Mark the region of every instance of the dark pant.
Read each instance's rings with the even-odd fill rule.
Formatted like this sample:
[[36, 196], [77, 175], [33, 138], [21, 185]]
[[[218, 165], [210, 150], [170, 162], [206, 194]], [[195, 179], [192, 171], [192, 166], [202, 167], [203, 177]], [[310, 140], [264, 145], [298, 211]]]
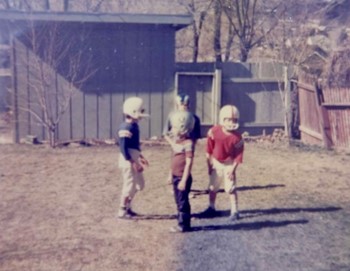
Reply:
[[175, 176], [173, 176], [173, 184], [174, 196], [177, 207], [178, 215], [178, 225], [184, 229], [189, 229], [190, 227], [191, 211], [191, 207], [189, 201], [189, 195], [192, 183], [192, 178], [191, 174], [188, 178], [186, 183], [186, 187], [184, 191], [180, 191], [177, 187], [180, 181], [181, 181], [181, 177]]

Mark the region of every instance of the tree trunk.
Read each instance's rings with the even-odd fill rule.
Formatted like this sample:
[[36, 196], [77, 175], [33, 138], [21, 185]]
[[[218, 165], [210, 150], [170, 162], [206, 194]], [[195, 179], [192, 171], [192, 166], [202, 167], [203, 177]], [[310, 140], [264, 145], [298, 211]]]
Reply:
[[214, 45], [215, 59], [216, 63], [220, 63], [222, 62], [221, 49], [221, 21], [222, 9], [219, 1], [217, 0], [216, 0], [214, 4], [214, 17], [215, 15], [214, 23]]
[[64, 9], [63, 7], [65, 13], [66, 12], [69, 10], [69, 0], [64, 0]]
[[55, 130], [54, 128], [47, 128], [49, 137], [49, 141], [50, 147], [55, 148], [56, 146]]
[[192, 58], [192, 62], [195, 63], [198, 61], [199, 42], [199, 36], [197, 28], [195, 22], [193, 22], [193, 47]]
[[241, 52], [240, 57], [240, 61], [242, 62], [246, 62], [248, 58], [249, 50], [247, 48], [243, 47], [240, 48], [240, 54]]
[[50, 1], [49, 0], [45, 0], [45, 7], [44, 7], [46, 11], [49, 11], [50, 9]]
[[228, 39], [226, 44], [225, 53], [225, 57], [224, 61], [227, 62], [228, 62], [230, 58], [231, 50], [233, 43], [234, 37], [234, 33], [232, 25], [229, 25], [228, 35]]

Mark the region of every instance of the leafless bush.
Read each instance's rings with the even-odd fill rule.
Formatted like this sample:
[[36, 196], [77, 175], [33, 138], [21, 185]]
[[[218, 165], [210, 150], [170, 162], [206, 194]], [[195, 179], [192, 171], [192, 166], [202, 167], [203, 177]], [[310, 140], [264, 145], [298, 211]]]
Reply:
[[325, 68], [322, 75], [323, 83], [330, 87], [350, 87], [350, 49], [343, 49], [345, 50], [333, 52], [329, 59]]
[[56, 133], [58, 125], [62, 117], [70, 108], [72, 98], [76, 92], [80, 90], [87, 81], [95, 72], [91, 64], [91, 56], [87, 48], [84, 47], [85, 41], [88, 35], [86, 31], [82, 31], [78, 34], [68, 30], [66, 27], [58, 23], [40, 23], [32, 21], [28, 21], [25, 28], [21, 28], [21, 34], [16, 38], [14, 42], [17, 53], [17, 62], [20, 67], [17, 67], [18, 75], [22, 80], [26, 77], [27, 90], [14, 88], [13, 93], [15, 100], [15, 109], [29, 115], [32, 124], [45, 127], [47, 136], [52, 147], [56, 146]]

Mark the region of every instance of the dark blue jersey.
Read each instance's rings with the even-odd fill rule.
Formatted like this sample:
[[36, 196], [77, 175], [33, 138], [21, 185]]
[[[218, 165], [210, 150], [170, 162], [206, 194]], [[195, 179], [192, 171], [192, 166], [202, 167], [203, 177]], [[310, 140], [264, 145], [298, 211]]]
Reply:
[[129, 149], [135, 149], [140, 151], [140, 135], [139, 128], [138, 124], [133, 122], [133, 123], [124, 122], [119, 126], [118, 133], [118, 139], [120, 150], [122, 154], [126, 160], [130, 160], [131, 156], [128, 150]]
[[197, 115], [193, 114], [194, 120], [195, 118], [194, 127], [191, 133], [190, 134], [190, 138], [194, 140], [195, 141], [196, 141], [201, 138], [201, 125], [199, 117]]

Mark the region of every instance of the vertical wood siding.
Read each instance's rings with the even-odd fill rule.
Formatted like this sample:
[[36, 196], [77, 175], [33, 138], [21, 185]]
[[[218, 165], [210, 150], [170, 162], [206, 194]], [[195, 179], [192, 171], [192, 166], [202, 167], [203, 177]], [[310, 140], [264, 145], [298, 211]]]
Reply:
[[[105, 139], [114, 138], [119, 125], [123, 120], [122, 107], [124, 100], [131, 96], [140, 96], [144, 101], [146, 110], [151, 116], [150, 120], [145, 119], [140, 122], [142, 138], [148, 138], [152, 136], [161, 134], [165, 120], [170, 109], [168, 105], [172, 97], [174, 83], [175, 57], [175, 29], [169, 26], [142, 25], [128, 24], [117, 24], [112, 26], [106, 24], [92, 25], [86, 24], [91, 37], [84, 42], [86, 58], [92, 57], [93, 68], [96, 72], [81, 89], [76, 89], [67, 112], [63, 115], [55, 136], [61, 141], [80, 139]], [[18, 81], [17, 91], [21, 91], [21, 96], [34, 93], [33, 84], [38, 75], [27, 63], [38, 57], [33, 55], [20, 38], [14, 41], [14, 55], [18, 55], [15, 62], [17, 70], [15, 77]], [[35, 124], [31, 116], [23, 110], [19, 110], [18, 121], [18, 139], [22, 138], [29, 134], [36, 135], [40, 139], [47, 139], [45, 132], [41, 126]], [[58, 91], [62, 88], [67, 87], [65, 78], [57, 74], [53, 87]], [[75, 32], [79, 30], [75, 25], [65, 26]], [[21, 101], [20, 107], [31, 106], [36, 106], [34, 102], [26, 105]], [[35, 97], [28, 97], [29, 101]]]

